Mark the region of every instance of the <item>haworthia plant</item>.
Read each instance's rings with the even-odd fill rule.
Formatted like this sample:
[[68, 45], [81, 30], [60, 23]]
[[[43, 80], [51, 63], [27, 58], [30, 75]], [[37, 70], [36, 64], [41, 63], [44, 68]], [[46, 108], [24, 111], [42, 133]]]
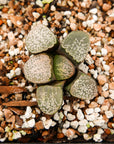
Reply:
[[86, 74], [79, 71], [79, 72], [76, 79], [67, 86], [66, 88], [72, 96], [83, 99], [88, 100], [93, 99], [97, 94], [97, 88], [95, 80], [91, 77]]
[[69, 78], [73, 76], [75, 72], [75, 68], [73, 64], [72, 64], [70, 60], [69, 60], [65, 57], [61, 55], [56, 55], [54, 58], [54, 67], [53, 65], [54, 69], [54, 73], [57, 81], [58, 80], [64, 80]]
[[58, 86], [54, 86], [46, 85], [45, 86], [41, 86], [37, 88], [36, 94], [36, 98], [38, 103], [39, 108], [40, 106], [41, 111], [45, 113], [45, 114], [52, 115], [57, 112], [60, 107], [61, 107], [63, 100], [63, 92], [62, 87]]
[[24, 68], [24, 72], [26, 79], [30, 81], [31, 82], [40, 84], [42, 83], [46, 83], [51, 81], [52, 79], [53, 81], [53, 70], [52, 65], [53, 61], [52, 63], [52, 58], [47, 55], [48, 54], [43, 53], [41, 54], [39, 54], [32, 57], [25, 63]]
[[39, 24], [37, 24], [33, 26], [31, 30], [28, 34], [26, 38], [26, 42], [25, 40], [26, 46], [31, 53], [40, 53], [49, 49], [53, 47], [54, 47], [54, 46], [57, 42], [56, 36], [52, 33], [54, 32], [51, 32], [49, 28], [41, 24], [37, 25]]
[[89, 50], [90, 44], [89, 40], [89, 36], [86, 32], [80, 31], [74, 31], [68, 34], [68, 35], [63, 41], [61, 45], [63, 51], [69, 55], [72, 59], [74, 61], [77, 63], [79, 63], [83, 61], [87, 54]]

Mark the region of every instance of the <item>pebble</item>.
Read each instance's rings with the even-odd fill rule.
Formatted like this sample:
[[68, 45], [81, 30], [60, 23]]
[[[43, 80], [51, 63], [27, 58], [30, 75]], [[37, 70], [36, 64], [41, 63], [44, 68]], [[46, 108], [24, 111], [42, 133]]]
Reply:
[[96, 112], [94, 113], [97, 113], [101, 111], [102, 110], [98, 107], [96, 107], [94, 111]]
[[93, 49], [90, 51], [91, 55], [96, 55], [96, 53], [95, 49]]
[[70, 122], [69, 121], [65, 121], [64, 125], [63, 123], [63, 128], [67, 128], [66, 129], [70, 127]]
[[107, 91], [109, 86], [108, 82], [107, 84], [106, 82], [102, 88], [103, 91]]
[[53, 120], [59, 121], [59, 115], [57, 111], [56, 113], [55, 113], [53, 118], [55, 119]]
[[77, 29], [77, 25], [74, 23], [70, 23], [70, 27], [72, 31], [75, 31]]
[[97, 103], [101, 105], [102, 105], [105, 99], [103, 96], [99, 96], [97, 100]]
[[35, 17], [33, 18], [37, 18], [36, 19], [40, 17], [40, 14], [36, 12], [34, 12], [31, 14]]
[[109, 71], [110, 70], [110, 66], [109, 65], [105, 65], [104, 63], [103, 67], [105, 71]]
[[76, 117], [76, 116], [69, 113], [67, 116], [67, 119], [70, 121], [74, 120]]
[[36, 0], [36, 5], [41, 6], [39, 7], [43, 7], [43, 4], [41, 0]]
[[78, 127], [78, 131], [81, 133], [86, 133], [87, 130], [87, 126], [83, 125], [81, 125]]
[[87, 108], [85, 111], [88, 115], [93, 113], [94, 111], [94, 109], [92, 108]]
[[99, 105], [95, 102], [93, 101], [89, 104], [89, 108], [94, 108], [98, 106]]
[[78, 18], [84, 21], [86, 18], [84, 14], [80, 12], [79, 12], [77, 16]]
[[78, 126], [78, 121], [74, 120], [76, 121], [72, 121], [70, 124], [72, 128], [76, 129]]
[[84, 115], [81, 109], [78, 109], [77, 114], [78, 121], [79, 120], [83, 120], [84, 119]]
[[107, 54], [107, 49], [103, 48], [102, 47], [101, 52], [102, 56], [106, 56]]
[[104, 11], [108, 11], [111, 7], [111, 5], [106, 3], [104, 3], [102, 7], [102, 8]]
[[90, 13], [95, 14], [97, 13], [97, 8], [93, 8], [89, 10]]
[[95, 126], [100, 126], [100, 127], [104, 125], [105, 121], [106, 120], [100, 119], [96, 119], [98, 120], [94, 120], [93, 122]]
[[71, 109], [70, 105], [64, 105], [63, 108], [63, 110], [68, 111], [72, 110]]
[[89, 67], [85, 64], [82, 62], [79, 66], [78, 68], [87, 74], [88, 72]]
[[50, 11], [56, 11], [56, 8], [53, 4], [50, 9], [52, 10]]
[[59, 21], [63, 20], [61, 19], [63, 18], [61, 13], [59, 12], [55, 12], [55, 19]]
[[94, 134], [93, 139], [95, 142], [101, 142], [102, 141], [101, 136], [100, 134]]
[[114, 82], [110, 82], [112, 83], [109, 83], [109, 89], [114, 90]]
[[0, 4], [4, 5], [8, 3], [8, 0], [0, 0]]
[[64, 16], [70, 17], [71, 13], [71, 11], [65, 11], [64, 14]]
[[16, 68], [15, 71], [16, 76], [19, 76], [21, 73], [21, 68]]
[[101, 29], [101, 24], [95, 24], [97, 23], [93, 24], [93, 27], [95, 31], [100, 31]]
[[66, 130], [66, 135], [69, 139], [70, 140], [74, 138], [75, 134], [75, 130], [71, 128], [70, 128]]
[[12, 27], [12, 23], [11, 20], [7, 20], [7, 25], [10, 27]]
[[29, 127], [33, 128], [35, 125], [35, 119], [30, 119], [32, 120], [27, 121]]
[[77, 123], [80, 125], [87, 125], [88, 123], [89, 122], [85, 119], [82, 120]]
[[92, 16], [94, 21], [96, 22], [98, 19], [97, 15], [94, 15]]
[[43, 124], [45, 129], [49, 129], [51, 127], [52, 123], [52, 119], [48, 119], [50, 120], [43, 121]]
[[110, 111], [105, 111], [105, 114], [107, 118], [109, 118], [113, 117], [113, 113]]
[[28, 92], [33, 92], [34, 89], [32, 85], [30, 85], [28, 86], [25, 87], [30, 91]]
[[97, 78], [100, 85], [104, 85], [107, 81], [107, 77], [104, 75], [98, 75], [98, 77]]
[[90, 65], [94, 63], [94, 62], [90, 55], [88, 54], [85, 59], [86, 62]]
[[13, 131], [13, 136], [12, 137], [13, 139], [17, 139], [21, 138], [21, 133], [17, 131]]
[[91, 136], [87, 134], [83, 134], [83, 138], [88, 141], [88, 140], [92, 139], [92, 136]]

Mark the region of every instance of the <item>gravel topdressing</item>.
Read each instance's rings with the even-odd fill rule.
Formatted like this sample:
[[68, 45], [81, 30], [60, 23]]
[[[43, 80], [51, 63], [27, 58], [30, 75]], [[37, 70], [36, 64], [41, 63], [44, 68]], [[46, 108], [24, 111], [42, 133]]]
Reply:
[[[113, 0], [55, 0], [51, 1], [47, 0], [25, 0], [18, 1], [12, 0], [0, 0], [0, 142], [33, 142], [55, 142], [53, 143], [62, 142], [84, 142], [88, 141], [101, 142], [114, 142], [114, 23], [113, 25], [114, 17]], [[42, 24], [48, 27], [57, 37], [59, 42], [62, 42], [65, 37], [72, 31], [80, 30], [88, 33], [90, 38], [90, 49], [85, 59], [78, 67], [78, 69], [95, 79], [97, 84], [98, 94], [93, 100], [82, 100], [74, 97], [64, 92], [63, 103], [60, 109], [52, 116], [44, 114], [37, 105], [36, 98], [36, 90], [40, 85], [27, 81], [23, 73], [23, 67], [29, 58], [33, 56], [27, 49], [25, 42], [27, 35], [31, 29], [32, 26], [37, 24]]]

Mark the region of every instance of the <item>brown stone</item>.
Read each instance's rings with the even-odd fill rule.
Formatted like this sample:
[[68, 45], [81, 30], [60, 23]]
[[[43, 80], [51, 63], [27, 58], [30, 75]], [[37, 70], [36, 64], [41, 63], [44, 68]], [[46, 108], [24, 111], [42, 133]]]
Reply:
[[110, 82], [112, 83], [109, 83], [109, 89], [110, 89], [114, 90], [114, 82]]
[[93, 101], [93, 103], [92, 101], [89, 105], [89, 108], [94, 108], [98, 106], [98, 104], [97, 103]]
[[35, 126], [37, 130], [39, 130], [44, 129], [43, 122], [41, 121], [37, 121], [39, 122], [36, 122]]
[[111, 5], [106, 3], [104, 3], [102, 8], [104, 11], [108, 11], [111, 7]]
[[2, 10], [3, 13], [7, 13], [8, 9], [7, 7], [4, 7]]
[[4, 130], [1, 126], [0, 129], [0, 133], [4, 133]]
[[47, 13], [49, 9], [49, 4], [46, 4], [43, 11], [45, 12], [43, 13]]
[[41, 8], [37, 8], [36, 10], [39, 14], [43, 14], [43, 9]]
[[59, 12], [55, 12], [55, 19], [59, 21], [63, 20], [62, 19], [62, 14]]

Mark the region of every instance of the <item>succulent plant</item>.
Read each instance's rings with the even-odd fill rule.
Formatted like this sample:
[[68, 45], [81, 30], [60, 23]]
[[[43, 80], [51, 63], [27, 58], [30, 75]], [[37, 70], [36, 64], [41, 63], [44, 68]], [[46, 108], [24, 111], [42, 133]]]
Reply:
[[46, 86], [41, 86], [37, 88], [36, 94], [36, 98], [38, 103], [38, 105], [42, 112], [46, 113], [44, 114], [52, 115], [57, 112], [60, 107], [61, 107], [63, 100], [63, 91], [61, 86], [56, 86], [44, 85]]
[[51, 81], [52, 79], [53, 81], [54, 75], [53, 77], [53, 73], [52, 69], [53, 71], [52, 65], [53, 61], [52, 63], [52, 58], [48, 55], [44, 53], [40, 54], [33, 56], [25, 63], [24, 68], [24, 74], [27, 80], [29, 80], [31, 82], [40, 84], [42, 83], [46, 83]]
[[72, 64], [70, 60], [69, 60], [64, 56], [60, 55], [56, 55], [54, 58], [54, 67], [53, 65], [54, 69], [54, 73], [57, 81], [58, 80], [63, 80], [68, 79], [73, 76], [75, 72], [75, 68], [73, 64]]
[[68, 35], [63, 41], [61, 45], [61, 50], [65, 52], [71, 59], [77, 63], [79, 63], [83, 61], [87, 54], [89, 50], [90, 44], [89, 40], [89, 36], [86, 32], [80, 31], [74, 31], [68, 34]]
[[97, 88], [95, 80], [91, 77], [86, 74], [79, 71], [77, 76], [75, 80], [74, 78], [74, 81], [69, 84], [66, 88], [66, 90], [68, 90], [71, 95], [75, 97], [87, 100], [93, 99], [97, 94]]
[[28, 49], [31, 53], [40, 53], [46, 51], [51, 48], [55, 46], [54, 45], [57, 43], [57, 39], [56, 37], [53, 33], [53, 32], [50, 31], [50, 29], [42, 24], [37, 24], [35, 25], [34, 25], [28, 34], [26, 38], [26, 41], [25, 42]]

